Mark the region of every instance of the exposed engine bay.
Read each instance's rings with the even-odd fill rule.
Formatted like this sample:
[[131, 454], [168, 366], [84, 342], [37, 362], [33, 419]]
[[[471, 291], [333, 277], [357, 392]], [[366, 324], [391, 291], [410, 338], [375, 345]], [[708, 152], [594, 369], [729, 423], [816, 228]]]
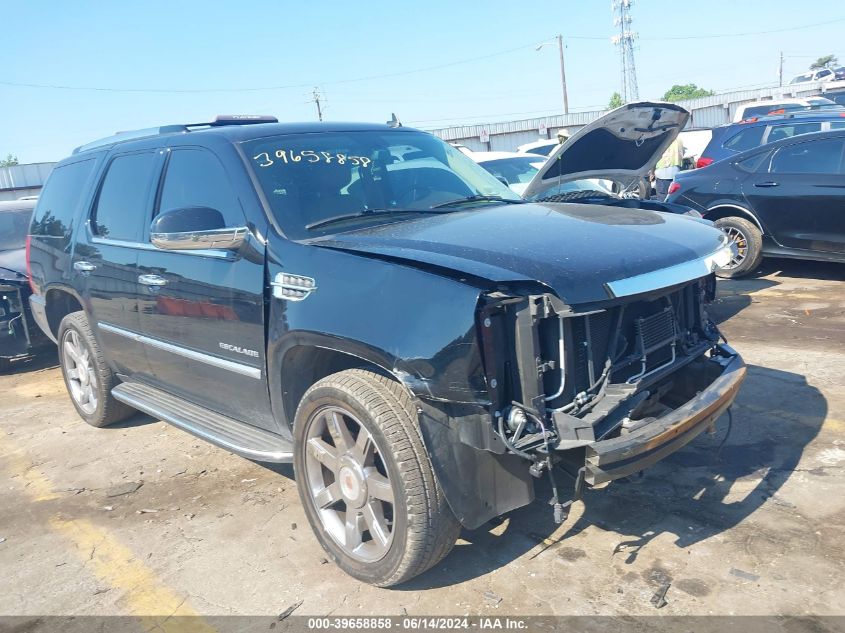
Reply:
[[[489, 294], [481, 312], [484, 363], [493, 404], [494, 429], [510, 452], [530, 461], [530, 473], [539, 478], [545, 471], [551, 479], [555, 495], [556, 520], [564, 520], [567, 505], [559, 503], [552, 467], [575, 456], [576, 500], [585, 484], [598, 484], [636, 472], [686, 443], [702, 431], [684, 419], [659, 437], [651, 432], [675, 417], [675, 412], [712, 387], [735, 354], [726, 346], [719, 346], [720, 333], [703, 307], [715, 297], [715, 278], [708, 276], [631, 298], [618, 298], [600, 306], [573, 309], [548, 293], [520, 298]], [[622, 450], [622, 459], [589, 460], [602, 452], [603, 447], [647, 434], [657, 438]], [[674, 442], [674, 449], [660, 451]], [[645, 454], [641, 461], [630, 456]], [[688, 436], [680, 443], [681, 431]]]

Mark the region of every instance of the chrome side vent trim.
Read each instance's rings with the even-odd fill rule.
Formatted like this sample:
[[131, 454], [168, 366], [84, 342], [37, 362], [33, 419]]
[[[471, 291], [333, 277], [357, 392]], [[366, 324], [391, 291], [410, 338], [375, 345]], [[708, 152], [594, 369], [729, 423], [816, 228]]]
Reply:
[[318, 288], [314, 279], [309, 277], [284, 273], [281, 272], [276, 274], [271, 284], [273, 288], [273, 296], [276, 298], [291, 301], [301, 301], [305, 299]]

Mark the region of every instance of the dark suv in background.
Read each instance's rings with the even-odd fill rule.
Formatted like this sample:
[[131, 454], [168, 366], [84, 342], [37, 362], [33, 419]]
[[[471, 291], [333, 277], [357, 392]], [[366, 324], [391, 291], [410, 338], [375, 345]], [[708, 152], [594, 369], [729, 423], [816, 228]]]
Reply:
[[25, 359], [40, 347], [50, 343], [33, 321], [29, 304], [29, 297], [31, 293], [26, 267], [25, 248], [35, 201], [31, 199], [0, 202], [0, 372], [8, 370], [15, 361]]
[[[430, 134], [402, 127], [358, 124], [279, 124], [263, 118], [229, 117], [206, 124], [171, 126], [113, 137], [83, 147], [57, 165], [46, 184], [32, 222], [29, 254], [33, 311], [42, 329], [57, 342], [65, 382], [78, 414], [93, 426], [106, 426], [141, 410], [252, 460], [293, 463], [304, 510], [321, 545], [344, 570], [362, 580], [386, 587], [424, 572], [448, 554], [459, 533], [532, 501], [534, 477], [549, 477], [555, 520], [562, 521], [584, 487], [628, 476], [676, 451], [704, 430], [733, 402], [746, 371], [741, 359], [721, 338], [704, 307], [714, 295], [713, 269], [732, 257], [726, 237], [707, 222], [685, 216], [597, 205], [526, 203], [464, 154]], [[606, 133], [623, 156], [645, 146], [662, 153], [689, 116], [675, 105], [631, 105], [626, 126]], [[552, 473], [563, 469], [575, 477], [568, 496]]]
[[753, 117], [744, 121], [720, 126], [713, 129], [711, 139], [696, 163], [697, 168], [704, 167], [762, 145], [798, 135], [845, 128], [845, 107], [835, 106], [835, 109], [813, 112], [799, 112], [758, 117]]

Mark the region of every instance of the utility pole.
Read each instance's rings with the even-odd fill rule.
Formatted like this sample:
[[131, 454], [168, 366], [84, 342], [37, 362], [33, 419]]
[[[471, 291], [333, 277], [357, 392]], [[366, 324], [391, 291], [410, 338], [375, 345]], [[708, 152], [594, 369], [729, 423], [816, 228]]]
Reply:
[[562, 35], [558, 34], [557, 38], [559, 50], [561, 81], [563, 96], [563, 111], [565, 115], [569, 113], [568, 99], [565, 70], [564, 55], [564, 47]]
[[318, 88], [314, 87], [313, 96], [312, 100], [315, 102], [317, 110], [319, 122], [323, 120], [322, 114], [321, 103], [321, 97]]
[[782, 87], [783, 85], [783, 75], [784, 55], [782, 51], [780, 52], [779, 71], [779, 86]]

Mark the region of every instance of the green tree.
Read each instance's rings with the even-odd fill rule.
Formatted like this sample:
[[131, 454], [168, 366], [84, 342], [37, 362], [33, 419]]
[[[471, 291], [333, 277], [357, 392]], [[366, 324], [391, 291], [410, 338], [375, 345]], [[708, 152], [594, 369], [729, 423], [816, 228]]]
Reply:
[[819, 58], [814, 62], [810, 65], [810, 69], [813, 70], [829, 67], [834, 65], [838, 63], [838, 59], [835, 55], [829, 54]]
[[684, 85], [673, 85], [663, 96], [663, 100], [671, 102], [702, 97], [711, 96], [715, 93], [711, 90], [700, 88], [696, 84], [691, 83]]
[[614, 109], [624, 105], [624, 103], [619, 92], [614, 92], [612, 95], [608, 104], [608, 109]]
[[18, 158], [10, 153], [5, 159], [0, 159], [0, 167], [5, 167], [14, 166], [19, 164]]

